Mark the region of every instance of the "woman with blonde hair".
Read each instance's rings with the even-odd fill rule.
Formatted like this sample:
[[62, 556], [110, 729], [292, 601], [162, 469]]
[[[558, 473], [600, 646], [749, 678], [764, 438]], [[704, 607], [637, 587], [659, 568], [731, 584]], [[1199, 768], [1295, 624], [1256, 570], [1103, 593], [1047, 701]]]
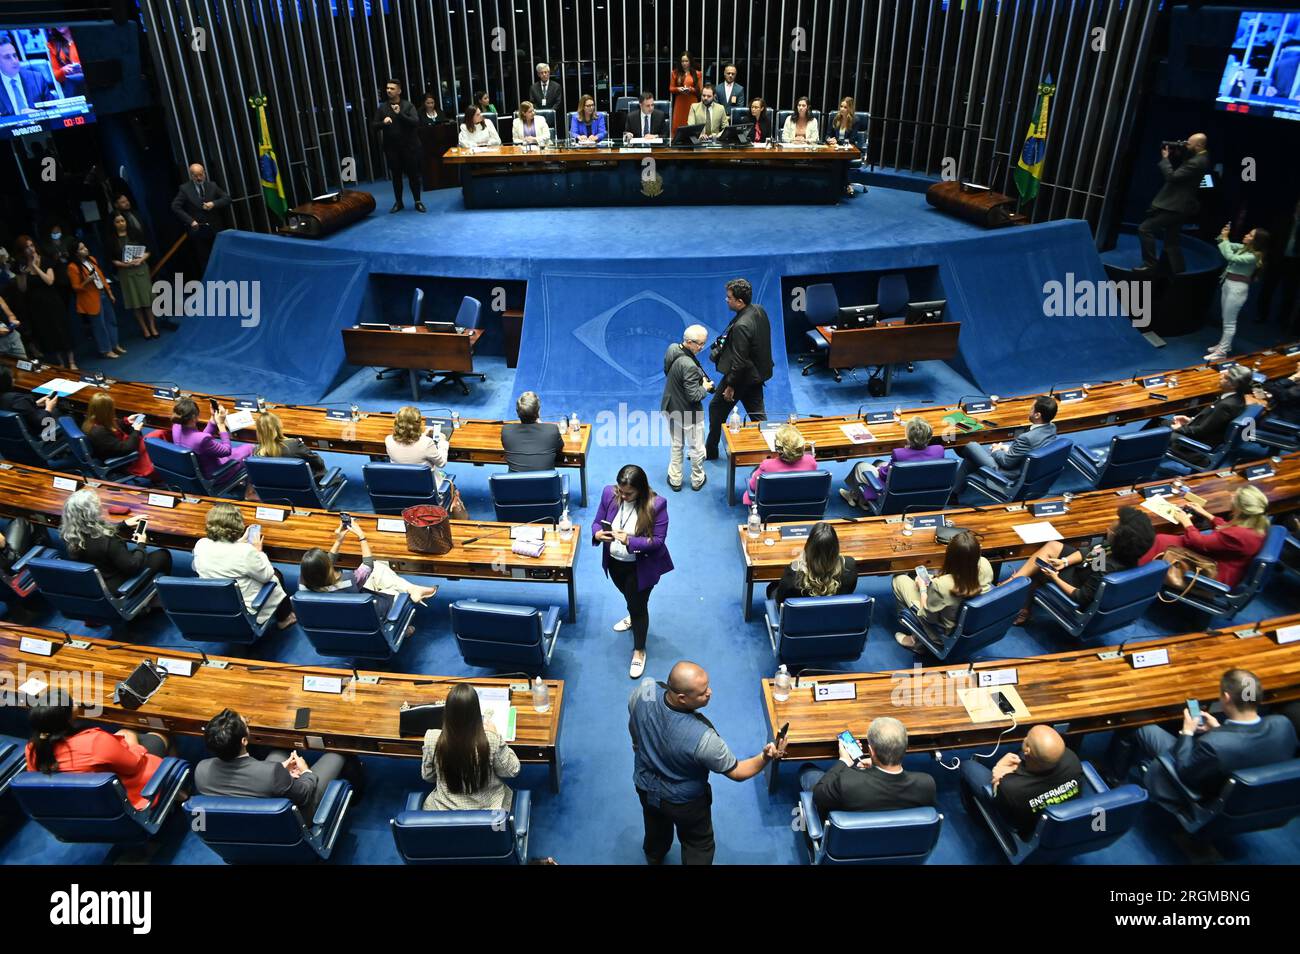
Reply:
[[1206, 361], [1217, 361], [1226, 358], [1230, 351], [1236, 331], [1238, 315], [1249, 295], [1250, 286], [1264, 264], [1266, 248], [1271, 240], [1270, 234], [1264, 229], [1252, 229], [1243, 238], [1241, 243], [1230, 242], [1230, 223], [1224, 225], [1218, 237], [1217, 246], [1227, 265], [1220, 279], [1222, 332], [1220, 341], [1204, 356]]
[[757, 491], [758, 478], [765, 473], [779, 473], [816, 470], [817, 462], [814, 456], [806, 451], [807, 443], [801, 433], [794, 425], [784, 424], [778, 428], [774, 440], [775, 456], [764, 459], [753, 472], [743, 499], [746, 505], [752, 504]]
[[[250, 538], [240, 508], [228, 503], [218, 503], [211, 507], [205, 517], [205, 537], [196, 541], [193, 551], [193, 570], [202, 579], [230, 579], [235, 580], [248, 613], [254, 613], [259, 627], [274, 615], [279, 629], [285, 629], [297, 622], [290, 602], [286, 599], [283, 574], [273, 566], [263, 552], [264, 539], [260, 532]], [[268, 598], [256, 610], [253, 604], [263, 586], [273, 581], [277, 583]]]
[[[81, 426], [96, 459], [103, 462], [134, 453], [140, 455], [124, 467], [128, 474], [153, 481], [155, 471], [143, 441], [143, 414], [129, 418], [118, 418], [112, 397], [104, 391], [99, 391], [90, 398]], [[162, 431], [155, 431], [149, 436], [162, 436]]]
[[[1241, 581], [1250, 563], [1262, 547], [1270, 526], [1267, 514], [1269, 501], [1262, 491], [1250, 484], [1238, 489], [1233, 495], [1230, 514], [1226, 520], [1193, 503], [1180, 501], [1182, 508], [1174, 514], [1184, 529], [1182, 533], [1163, 533], [1156, 536], [1155, 545], [1146, 559], [1161, 557], [1172, 564], [1178, 561], [1166, 552], [1172, 547], [1181, 547], [1207, 557], [1215, 563], [1214, 579], [1230, 588]], [[1212, 522], [1211, 530], [1200, 531], [1194, 527], [1191, 513]], [[1171, 574], [1177, 569], [1171, 565]], [[1173, 586], [1180, 581], [1171, 580]]]
[[533, 104], [529, 101], [522, 101], [512, 125], [513, 143], [517, 145], [528, 143], [546, 143], [550, 141], [550, 130], [545, 117], [538, 115]]
[[308, 449], [303, 441], [297, 438], [287, 438], [284, 434], [280, 418], [272, 412], [266, 411], [259, 414], [256, 423], [257, 441], [254, 456], [271, 458], [276, 457], [299, 458], [307, 461], [314, 476], [318, 478], [326, 473], [326, 465], [320, 455]]
[[[442, 431], [427, 425], [420, 410], [412, 406], [404, 406], [398, 410], [391, 434], [385, 437], [385, 445], [391, 462], [397, 464], [424, 465], [433, 469], [435, 486], [440, 486], [447, 477], [443, 471], [448, 459], [448, 442]], [[446, 508], [454, 519], [468, 519], [468, 515], [453, 482]]]
[[857, 575], [856, 562], [853, 557], [841, 555], [838, 536], [832, 524], [822, 521], [812, 527], [802, 553], [785, 570], [781, 579], [768, 586], [767, 595], [779, 605], [790, 597], [810, 597], [851, 594], [856, 589]]

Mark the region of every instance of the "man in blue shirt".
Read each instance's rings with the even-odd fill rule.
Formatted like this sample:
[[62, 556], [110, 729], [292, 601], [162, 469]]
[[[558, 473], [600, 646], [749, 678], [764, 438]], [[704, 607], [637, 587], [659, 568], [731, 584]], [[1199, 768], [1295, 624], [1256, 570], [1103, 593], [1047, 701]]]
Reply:
[[629, 698], [629, 726], [634, 752], [634, 782], [643, 810], [645, 833], [643, 848], [649, 864], [661, 864], [672, 844], [674, 828], [681, 843], [683, 864], [711, 865], [715, 849], [711, 816], [710, 772], [720, 773], [735, 781], [745, 781], [759, 774], [770, 761], [783, 757], [786, 742], [767, 743], [761, 753], [742, 761], [736, 758], [711, 724], [699, 711], [709, 704], [712, 693], [707, 672], [693, 662], [679, 661], [673, 668], [665, 685], [646, 678]]

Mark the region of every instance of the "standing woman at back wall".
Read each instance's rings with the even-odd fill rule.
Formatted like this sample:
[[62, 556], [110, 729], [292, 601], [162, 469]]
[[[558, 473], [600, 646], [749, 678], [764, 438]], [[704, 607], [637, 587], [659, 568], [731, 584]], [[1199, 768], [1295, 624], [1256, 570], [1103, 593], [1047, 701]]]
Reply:
[[671, 70], [669, 85], [670, 92], [673, 96], [671, 132], [675, 132], [678, 127], [688, 124], [688, 116], [692, 105], [700, 100], [702, 80], [693, 63], [690, 53], [683, 50], [678, 65]]

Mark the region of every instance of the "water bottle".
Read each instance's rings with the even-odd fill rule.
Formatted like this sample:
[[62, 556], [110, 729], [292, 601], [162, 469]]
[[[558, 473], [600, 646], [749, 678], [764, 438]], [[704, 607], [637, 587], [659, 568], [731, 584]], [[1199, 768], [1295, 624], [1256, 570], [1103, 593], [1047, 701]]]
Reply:
[[727, 423], [728, 429], [730, 433], [734, 434], [739, 432], [741, 425], [741, 421], [740, 414], [734, 406], [728, 418]]
[[351, 420], [354, 422], [358, 422], [361, 416], [359, 406], [355, 404], [351, 404], [350, 407]]
[[558, 529], [561, 539], [567, 541], [572, 537], [573, 531], [573, 524], [571, 520], [567, 505], [563, 510], [562, 515], [558, 523]]
[[531, 691], [534, 711], [541, 713], [549, 712], [551, 706], [549, 700], [549, 688], [540, 676], [536, 676], [532, 682]]
[[756, 540], [761, 536], [762, 530], [762, 521], [755, 503], [751, 507], [747, 523], [747, 534], [750, 540]]
[[902, 410], [901, 405], [896, 406], [893, 413], [895, 422], [901, 422]]
[[256, 404], [259, 412], [265, 412], [267, 408], [265, 398], [259, 394], [256, 398]]
[[579, 418], [576, 411], [571, 413], [569, 420], [569, 431], [575, 438], [581, 435], [581, 426]]
[[458, 410], [453, 409], [451, 413], [451, 422], [453, 431], [457, 430], [461, 427], [460, 420], [460, 416]]
[[789, 699], [792, 683], [792, 678], [785, 664], [781, 664], [778, 669], [774, 677], [773, 684], [773, 699], [778, 702], [783, 702]]

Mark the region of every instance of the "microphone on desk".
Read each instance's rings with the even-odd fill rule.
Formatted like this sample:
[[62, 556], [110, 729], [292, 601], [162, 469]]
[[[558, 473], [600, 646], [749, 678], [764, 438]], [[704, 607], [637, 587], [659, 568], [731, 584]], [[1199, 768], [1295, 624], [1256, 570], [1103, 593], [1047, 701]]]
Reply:
[[793, 688], [801, 688], [801, 677], [805, 674], [810, 674], [817, 675], [821, 674], [832, 675], [842, 675], [842, 672], [828, 669], [820, 669], [812, 667], [805, 668], [796, 670], [794, 678]]
[[184, 644], [186, 645], [161, 643], [161, 644], [119, 644], [103, 647], [108, 651], [117, 651], [129, 648], [149, 650], [163, 650], [167, 649], [180, 650], [188, 652], [197, 652], [201, 655], [202, 666], [206, 667], [211, 663], [207, 654], [201, 647], [194, 644]]
[[557, 518], [547, 517], [541, 517], [524, 523], [510, 523], [505, 526], [496, 528], [490, 532], [466, 539], [459, 545], [464, 546], [494, 537], [504, 531], [508, 532], [518, 527], [529, 526], [540, 523], [551, 523], [554, 530], [558, 524]]

